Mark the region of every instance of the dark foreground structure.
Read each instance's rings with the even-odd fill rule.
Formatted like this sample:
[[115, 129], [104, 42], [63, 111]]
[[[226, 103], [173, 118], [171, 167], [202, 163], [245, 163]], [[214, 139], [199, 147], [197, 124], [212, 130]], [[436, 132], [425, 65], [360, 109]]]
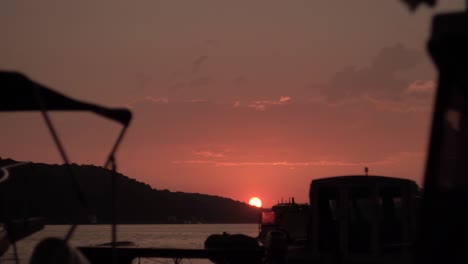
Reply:
[[410, 263], [410, 250], [415, 240], [417, 216], [420, 192], [416, 183], [410, 180], [379, 176], [342, 176], [316, 180], [312, 182], [310, 190], [310, 200], [312, 211], [309, 232], [309, 243], [306, 248], [308, 258], [315, 262], [346, 263], [370, 262], [375, 263]]
[[309, 205], [291, 203], [275, 205], [271, 210], [264, 210], [261, 219], [261, 228], [259, 237], [267, 252], [282, 252], [282, 257], [278, 254], [277, 258], [281, 258], [283, 262], [292, 263], [409, 263], [413, 260], [411, 253], [416, 237], [416, 229], [420, 200], [420, 190], [414, 181], [392, 177], [376, 176], [351, 175], [325, 178], [312, 181], [309, 194], [310, 200]]
[[435, 16], [433, 20], [431, 37], [428, 46], [429, 52], [439, 72], [438, 86], [431, 135], [424, 185], [424, 198], [422, 210], [421, 227], [416, 249], [416, 257], [417, 263], [466, 263], [468, 259], [468, 246], [466, 240], [466, 236], [468, 229], [468, 216], [465, 211], [468, 202], [468, 62], [468, 11], [444, 14]]

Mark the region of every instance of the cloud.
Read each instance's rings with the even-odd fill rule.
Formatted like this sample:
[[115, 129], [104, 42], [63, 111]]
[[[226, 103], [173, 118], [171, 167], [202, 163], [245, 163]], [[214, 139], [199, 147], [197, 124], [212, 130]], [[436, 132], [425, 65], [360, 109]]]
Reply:
[[204, 55], [199, 57], [194, 60], [192, 68], [192, 72], [195, 73], [199, 72], [199, 71], [201, 67], [206, 61], [208, 58], [208, 56]]
[[386, 160], [371, 162], [349, 162], [341, 161], [323, 160], [300, 162], [281, 161], [273, 162], [224, 162], [208, 160], [185, 160], [181, 161], [173, 161], [174, 164], [204, 164], [213, 165], [219, 167], [249, 166], [284, 166], [289, 168], [292, 167], [303, 167], [326, 166], [358, 166], [379, 165], [388, 163], [391, 160]]
[[188, 99], [190, 100], [185, 100], [182, 102], [193, 103], [206, 103], [210, 101], [206, 99]]
[[257, 110], [263, 111], [266, 110], [267, 106], [282, 105], [291, 100], [292, 98], [289, 96], [282, 96], [277, 100], [264, 100], [254, 101], [249, 104], [248, 107], [253, 108]]
[[405, 89], [414, 81], [407, 78], [398, 77], [399, 73], [412, 69], [422, 62], [423, 56], [421, 52], [407, 48], [400, 44], [396, 44], [392, 46], [383, 48], [368, 67], [359, 68], [355, 67], [348, 67], [336, 72], [323, 92], [327, 100], [334, 102], [357, 98], [370, 97], [382, 100], [400, 100], [404, 94]]
[[417, 80], [410, 84], [404, 92], [406, 94], [411, 96], [415, 96], [424, 97], [433, 96], [433, 95], [435, 91], [435, 84], [433, 80], [425, 81]]
[[220, 158], [224, 157], [224, 154], [219, 152], [214, 152], [210, 150], [200, 150], [198, 151], [193, 151], [194, 154], [200, 156], [210, 158]]
[[210, 77], [206, 76], [201, 76], [203, 77], [198, 77], [186, 80], [182, 80], [178, 81], [170, 86], [167, 91], [168, 93], [168, 97], [171, 101], [184, 100], [190, 100], [194, 98], [199, 98], [200, 96], [207, 95], [215, 82], [215, 80]]
[[258, 101], [254, 102], [248, 105], [248, 107], [253, 108], [260, 111], [264, 111], [266, 108], [266, 104], [264, 103], [271, 103], [268, 101]]
[[149, 96], [145, 97], [145, 99], [146, 100], [157, 103], [167, 103], [169, 102], [168, 98], [164, 97], [156, 97]]
[[191, 153], [199, 158], [204, 158], [211, 159], [216, 158], [214, 159], [225, 158], [226, 154], [231, 152], [231, 150], [228, 146], [220, 144], [205, 144], [207, 145], [202, 145], [198, 146], [191, 150]]
[[172, 161], [173, 164], [182, 165], [203, 165], [219, 167], [283, 167], [292, 170], [297, 168], [324, 167], [358, 167], [382, 168], [382, 166], [393, 166], [407, 162], [409, 160], [422, 160], [426, 156], [426, 152], [420, 151], [401, 151], [391, 153], [373, 161], [364, 162], [340, 160], [329, 160], [325, 159], [321, 160], [301, 161], [261, 161], [253, 162], [231, 161], [201, 160], [202, 159], [182, 160]]
[[424, 102], [417, 100], [405, 100], [401, 101], [385, 100], [380, 99], [371, 97], [367, 95], [363, 100], [375, 107], [376, 109], [390, 112], [403, 113], [426, 113], [430, 111], [432, 106], [424, 101]]
[[[343, 171], [365, 167], [387, 166], [392, 169], [406, 160], [398, 157], [390, 159], [390, 155], [397, 152], [425, 150], [430, 122], [430, 115], [415, 108], [407, 108], [399, 102], [382, 101], [369, 97], [367, 101], [341, 107], [332, 107], [318, 103], [300, 103], [293, 105], [294, 97], [280, 105], [266, 105], [266, 111], [258, 111], [248, 107], [249, 101], [239, 101], [239, 108], [233, 108], [234, 99], [223, 104], [211, 100], [205, 103], [197, 103], [169, 98], [169, 103], [152, 103], [148, 101], [135, 109], [135, 113], [139, 118], [135, 120], [133, 131], [129, 139], [132, 144], [132, 152], [139, 153], [146, 158], [173, 165], [170, 169], [186, 173], [198, 173], [205, 170], [231, 168], [229, 171], [248, 169], [261, 170], [287, 169], [293, 167], [298, 171], [319, 169], [326, 170], [341, 167]], [[280, 104], [280, 95], [274, 100], [266, 100]], [[374, 111], [379, 107], [386, 111]], [[414, 158], [410, 160], [422, 160], [422, 158]], [[283, 97], [291, 96], [285, 93]], [[397, 159], [402, 161], [396, 164]], [[153, 152], [159, 155], [153, 156]]]
[[141, 99], [142, 98], [136, 99], [125, 104], [125, 106], [132, 109], [137, 105], [139, 105], [147, 101], [157, 103], [169, 103], [169, 99], [166, 97], [158, 97], [146, 96], [145, 98]]

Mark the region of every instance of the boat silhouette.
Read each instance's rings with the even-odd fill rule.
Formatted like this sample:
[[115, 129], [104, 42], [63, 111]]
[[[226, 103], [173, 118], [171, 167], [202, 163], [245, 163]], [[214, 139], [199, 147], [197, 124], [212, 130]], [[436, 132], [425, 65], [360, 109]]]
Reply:
[[421, 196], [421, 191], [416, 183], [412, 180], [374, 175], [350, 175], [321, 178], [312, 181], [309, 195], [311, 204], [281, 203], [274, 206], [269, 210], [264, 210], [261, 216], [259, 238], [265, 247], [267, 252], [281, 251], [284, 256], [275, 256], [283, 259], [287, 263], [411, 263], [412, 258], [411, 251], [416, 239], [416, 227]]

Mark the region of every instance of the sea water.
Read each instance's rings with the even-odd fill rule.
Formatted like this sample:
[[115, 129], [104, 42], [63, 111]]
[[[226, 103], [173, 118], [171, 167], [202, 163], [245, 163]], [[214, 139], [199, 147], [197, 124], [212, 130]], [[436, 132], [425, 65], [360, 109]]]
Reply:
[[[255, 237], [258, 235], [258, 224], [182, 224], [180, 225], [118, 225], [117, 230], [117, 241], [132, 241], [136, 247], [179, 248], [198, 249], [204, 248], [204, 242], [209, 235], [214, 234], [220, 234], [224, 232], [232, 234], [243, 234]], [[18, 242], [16, 245], [20, 263], [28, 263], [35, 246], [43, 239], [49, 237], [55, 237], [64, 238], [70, 226], [64, 225], [49, 225], [39, 232]], [[103, 243], [109, 243], [111, 240], [111, 227], [108, 225], [82, 225], [77, 228], [70, 242], [71, 246], [85, 246]], [[133, 263], [175, 263], [170, 259], [136, 259]], [[5, 255], [0, 258], [0, 263], [15, 263], [13, 251], [13, 247], [11, 245], [9, 250]], [[182, 260], [182, 263], [212, 263], [208, 260], [202, 259], [193, 259], [189, 260]]]

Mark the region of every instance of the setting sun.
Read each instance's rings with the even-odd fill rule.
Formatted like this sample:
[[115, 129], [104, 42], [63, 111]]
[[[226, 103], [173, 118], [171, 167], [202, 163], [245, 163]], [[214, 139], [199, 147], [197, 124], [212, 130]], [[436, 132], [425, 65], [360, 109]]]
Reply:
[[262, 207], [262, 203], [260, 199], [256, 197], [252, 197], [249, 201], [249, 204], [256, 207]]

